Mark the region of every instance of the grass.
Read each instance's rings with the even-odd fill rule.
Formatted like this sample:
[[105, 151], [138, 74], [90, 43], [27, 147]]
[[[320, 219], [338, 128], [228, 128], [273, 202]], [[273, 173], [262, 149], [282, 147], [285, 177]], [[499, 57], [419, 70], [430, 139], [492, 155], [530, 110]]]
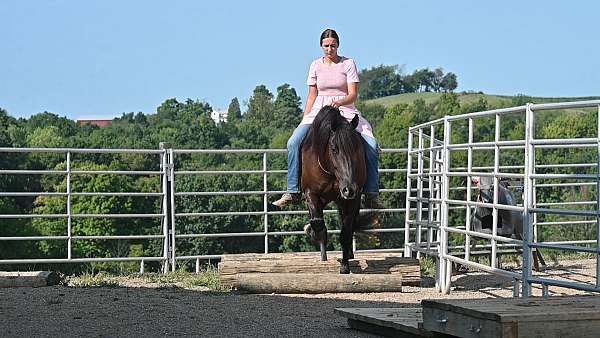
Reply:
[[78, 276], [72, 276], [67, 278], [67, 285], [71, 287], [85, 288], [94, 287], [115, 287], [119, 286], [119, 284], [112, 275], [102, 272], [99, 273], [94, 275], [95, 274], [86, 273], [82, 275]]
[[78, 287], [82, 288], [91, 287], [109, 287], [126, 286], [131, 283], [140, 286], [144, 285], [161, 288], [176, 287], [191, 289], [202, 287], [215, 292], [228, 292], [232, 290], [221, 286], [217, 269], [214, 267], [207, 265], [199, 274], [191, 273], [183, 270], [179, 270], [165, 274], [157, 273], [147, 273], [139, 274], [139, 273], [124, 275], [113, 275], [103, 272], [94, 275], [88, 273], [78, 276], [72, 276], [67, 278], [67, 285], [71, 287]]

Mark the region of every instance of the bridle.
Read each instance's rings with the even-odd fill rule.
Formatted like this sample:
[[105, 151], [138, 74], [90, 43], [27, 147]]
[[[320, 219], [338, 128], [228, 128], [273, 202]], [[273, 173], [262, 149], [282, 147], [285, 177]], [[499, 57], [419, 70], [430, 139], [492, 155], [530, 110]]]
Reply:
[[333, 177], [336, 175], [334, 175], [323, 167], [320, 160], [320, 157], [316, 158], [318, 159], [318, 165], [321, 170], [326, 174]]

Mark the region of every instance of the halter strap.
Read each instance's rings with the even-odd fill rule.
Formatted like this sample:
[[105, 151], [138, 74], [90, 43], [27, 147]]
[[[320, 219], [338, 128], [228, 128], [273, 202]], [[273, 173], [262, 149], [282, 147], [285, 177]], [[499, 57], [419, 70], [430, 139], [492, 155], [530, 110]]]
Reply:
[[326, 174], [332, 176], [336, 176], [334, 175], [323, 167], [320, 161], [320, 157], [318, 157], [318, 165], [321, 170]]

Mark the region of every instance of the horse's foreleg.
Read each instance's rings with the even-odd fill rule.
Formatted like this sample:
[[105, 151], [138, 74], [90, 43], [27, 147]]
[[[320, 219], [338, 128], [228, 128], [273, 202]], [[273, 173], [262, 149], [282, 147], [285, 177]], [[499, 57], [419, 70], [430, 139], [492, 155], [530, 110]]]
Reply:
[[345, 203], [338, 203], [339, 216], [342, 225], [341, 228], [341, 233], [340, 240], [342, 247], [342, 259], [339, 273], [346, 274], [350, 273], [349, 263], [349, 259], [353, 259], [354, 257], [352, 245], [353, 231], [353, 227], [358, 214], [360, 199], [343, 202]]
[[313, 241], [319, 244], [321, 255], [321, 261], [327, 261], [327, 255], [326, 251], [327, 243], [327, 231], [323, 217], [323, 206], [321, 200], [316, 196], [307, 191], [305, 195], [310, 215], [310, 224], [305, 225], [305, 232], [311, 237]]

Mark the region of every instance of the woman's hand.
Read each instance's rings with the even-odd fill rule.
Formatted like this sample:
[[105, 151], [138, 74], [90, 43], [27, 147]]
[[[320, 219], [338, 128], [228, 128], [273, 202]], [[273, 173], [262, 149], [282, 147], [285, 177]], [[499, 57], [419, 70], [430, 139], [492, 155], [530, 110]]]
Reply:
[[331, 103], [331, 106], [335, 108], [339, 108], [342, 104], [340, 102], [336, 101], [335, 101]]

